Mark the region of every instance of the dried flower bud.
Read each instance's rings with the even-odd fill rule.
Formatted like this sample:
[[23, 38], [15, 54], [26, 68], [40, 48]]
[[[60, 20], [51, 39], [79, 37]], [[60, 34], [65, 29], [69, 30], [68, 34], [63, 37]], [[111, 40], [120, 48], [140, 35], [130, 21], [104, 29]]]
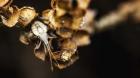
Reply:
[[77, 46], [84, 46], [90, 44], [90, 36], [87, 32], [83, 31], [79, 31], [73, 35], [72, 39], [75, 40]]
[[65, 28], [61, 28], [56, 31], [57, 35], [58, 35], [63, 38], [70, 38], [72, 36], [73, 32], [71, 29]]
[[37, 15], [37, 14], [34, 8], [30, 7], [24, 7], [20, 9], [19, 24], [20, 22], [23, 26], [27, 26]]

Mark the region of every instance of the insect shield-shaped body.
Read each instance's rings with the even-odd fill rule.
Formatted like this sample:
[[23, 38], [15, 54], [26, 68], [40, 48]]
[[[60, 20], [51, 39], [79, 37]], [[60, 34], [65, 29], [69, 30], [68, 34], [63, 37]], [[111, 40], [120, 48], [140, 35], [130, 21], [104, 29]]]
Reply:
[[46, 25], [39, 21], [35, 21], [32, 25], [31, 29], [32, 29], [33, 34], [38, 37], [39, 37], [39, 38], [47, 47], [48, 43], [48, 39], [47, 30], [48, 29]]
[[47, 52], [48, 48], [50, 48], [48, 44], [48, 36], [47, 31], [48, 29], [46, 25], [39, 21], [35, 21], [32, 25], [31, 29], [33, 34], [38, 37], [39, 41], [39, 42], [36, 43], [34, 51], [36, 57], [44, 61], [47, 53], [49, 52]]

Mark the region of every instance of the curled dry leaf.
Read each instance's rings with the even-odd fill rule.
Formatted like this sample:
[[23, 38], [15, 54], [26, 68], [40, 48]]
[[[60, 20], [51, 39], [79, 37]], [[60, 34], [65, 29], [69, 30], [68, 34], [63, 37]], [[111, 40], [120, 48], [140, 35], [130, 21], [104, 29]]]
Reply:
[[20, 10], [19, 21], [18, 19], [19, 23], [20, 23], [24, 26], [27, 26], [37, 15], [37, 14], [34, 8], [32, 7], [22, 7]]

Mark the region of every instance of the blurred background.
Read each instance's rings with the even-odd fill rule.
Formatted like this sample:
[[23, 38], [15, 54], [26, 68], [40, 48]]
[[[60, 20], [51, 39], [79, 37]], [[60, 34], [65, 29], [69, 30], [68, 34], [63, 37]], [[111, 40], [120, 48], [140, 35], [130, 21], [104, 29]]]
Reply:
[[[98, 33], [96, 33], [91, 37], [92, 43], [88, 46], [82, 47], [78, 50], [80, 58], [78, 61], [71, 66], [63, 70], [59, 70], [55, 69], [54, 72], [51, 71], [50, 66], [48, 62], [43, 62], [36, 58], [33, 53], [33, 49], [30, 47], [23, 44], [19, 42], [20, 29], [16, 28], [13, 28], [9, 29], [3, 26], [0, 27], [0, 77], [5, 78], [140, 78], [140, 23], [133, 21], [131, 17], [126, 20], [120, 23], [116, 24], [115, 28]], [[109, 13], [117, 8], [121, 3], [129, 1], [127, 0], [92, 0], [91, 5], [90, 3], [90, 8], [97, 10], [97, 13], [96, 20], [98, 20], [103, 16], [108, 13]], [[14, 4], [20, 6], [28, 5], [31, 6], [35, 7], [38, 12], [40, 12], [48, 8], [50, 8], [50, 0], [14, 0]]]

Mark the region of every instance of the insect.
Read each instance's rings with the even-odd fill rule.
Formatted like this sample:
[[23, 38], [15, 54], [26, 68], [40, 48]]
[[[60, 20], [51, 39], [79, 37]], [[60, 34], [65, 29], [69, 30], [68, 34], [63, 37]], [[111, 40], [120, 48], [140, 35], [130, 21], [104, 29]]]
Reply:
[[[34, 35], [38, 37], [40, 41], [39, 42], [36, 46], [34, 51], [35, 51], [40, 48], [41, 44], [43, 45], [44, 49], [44, 54], [43, 58], [40, 59], [45, 60], [45, 55], [48, 53], [50, 57], [51, 64], [52, 64], [52, 56], [51, 58], [52, 54], [51, 49], [50, 50], [50, 45], [48, 39], [49, 38], [47, 33], [48, 29], [46, 25], [39, 21], [35, 21], [32, 25], [31, 29]], [[51, 66], [52, 66], [53, 65], [51, 65]], [[53, 68], [52, 69], [53, 71]]]

